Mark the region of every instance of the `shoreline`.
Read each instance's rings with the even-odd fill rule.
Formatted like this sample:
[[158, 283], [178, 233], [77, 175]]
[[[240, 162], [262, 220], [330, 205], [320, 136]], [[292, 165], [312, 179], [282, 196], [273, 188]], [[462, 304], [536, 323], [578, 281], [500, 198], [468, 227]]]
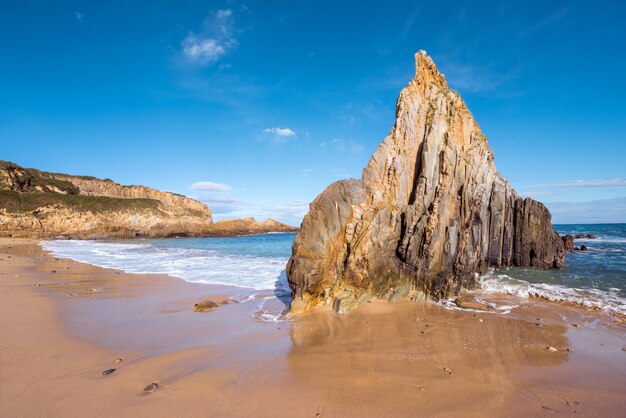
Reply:
[[[4, 239], [0, 241], [1, 318], [0, 416], [41, 416], [44, 404], [47, 416], [115, 415], [150, 416], [186, 415], [255, 416], [359, 416], [469, 415], [536, 415], [556, 413], [581, 413], [593, 416], [618, 416], [626, 406], [626, 335], [623, 326], [606, 326], [598, 315], [553, 303], [531, 300], [505, 316], [452, 310], [427, 302], [401, 302], [396, 304], [374, 301], [346, 315], [338, 315], [326, 308], [315, 308], [313, 312], [275, 323], [256, 320], [252, 315], [261, 299], [221, 305], [212, 312], [194, 313], [192, 305], [208, 298], [222, 303], [238, 292], [225, 286], [190, 283], [170, 276], [130, 274], [49, 256], [34, 240]], [[160, 386], [152, 395], [142, 395], [142, 388], [154, 381]], [[112, 375], [102, 376], [103, 369], [118, 368]], [[120, 356], [124, 360], [116, 366], [111, 362]], [[558, 352], [547, 351], [546, 345], [554, 346]]]

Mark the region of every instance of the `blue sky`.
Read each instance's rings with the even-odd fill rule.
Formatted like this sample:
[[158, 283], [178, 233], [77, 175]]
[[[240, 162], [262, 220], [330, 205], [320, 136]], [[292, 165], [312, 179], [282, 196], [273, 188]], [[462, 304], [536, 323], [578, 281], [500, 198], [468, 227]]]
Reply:
[[216, 218], [249, 216], [274, 218], [298, 225], [311, 200], [330, 183], [341, 178], [358, 177], [373, 151], [392, 127], [397, 95], [414, 74], [414, 51], [427, 49], [452, 86], [466, 101], [494, 150], [498, 169], [519, 192], [545, 202], [552, 209], [555, 222], [626, 222], [626, 24], [626, 6], [623, 2], [559, 1], [470, 2], [366, 2], [310, 1], [65, 2], [67, 1], [3, 1], [0, 5], [0, 158], [44, 170], [109, 177], [123, 184], [141, 184], [198, 198], [212, 206]]

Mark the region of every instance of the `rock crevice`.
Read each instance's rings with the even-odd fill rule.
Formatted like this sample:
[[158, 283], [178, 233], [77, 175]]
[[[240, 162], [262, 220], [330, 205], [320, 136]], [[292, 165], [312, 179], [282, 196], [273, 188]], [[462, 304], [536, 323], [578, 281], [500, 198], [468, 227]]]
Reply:
[[542, 204], [531, 199], [522, 199], [498, 173], [487, 140], [459, 95], [448, 88], [445, 78], [424, 51], [416, 53], [416, 77], [402, 91], [398, 100], [394, 127], [372, 156], [360, 180], [346, 180], [334, 183], [313, 201], [294, 242], [287, 272], [293, 295], [292, 310], [297, 311], [321, 303], [333, 304], [338, 294], [362, 300], [364, 294], [388, 298], [413, 291], [427, 297], [440, 298], [457, 293], [461, 287], [472, 288], [475, 283], [475, 273], [483, 272], [487, 267], [528, 266], [539, 268], [563, 267], [564, 260], [563, 243], [552, 227], [550, 214]]

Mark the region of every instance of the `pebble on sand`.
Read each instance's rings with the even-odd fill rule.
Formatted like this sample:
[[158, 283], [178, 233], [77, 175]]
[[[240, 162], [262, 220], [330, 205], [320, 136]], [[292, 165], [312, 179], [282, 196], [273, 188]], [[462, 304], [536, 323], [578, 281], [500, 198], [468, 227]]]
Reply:
[[153, 393], [155, 391], [159, 388], [158, 384], [153, 382], [145, 387], [143, 391], [144, 393], [149, 394]]
[[113, 360], [113, 364], [118, 364], [122, 362], [124, 360], [121, 358], [117, 358]]
[[557, 352], [558, 350], [558, 349], [552, 346], [549, 346], [545, 348], [551, 352]]
[[106, 376], [107, 375], [108, 375], [116, 371], [115, 367], [110, 369], [105, 370], [101, 373]]
[[211, 311], [212, 310], [218, 307], [219, 305], [214, 302], [209, 300], [205, 300], [205, 301], [198, 303], [193, 306], [194, 311], [199, 312]]

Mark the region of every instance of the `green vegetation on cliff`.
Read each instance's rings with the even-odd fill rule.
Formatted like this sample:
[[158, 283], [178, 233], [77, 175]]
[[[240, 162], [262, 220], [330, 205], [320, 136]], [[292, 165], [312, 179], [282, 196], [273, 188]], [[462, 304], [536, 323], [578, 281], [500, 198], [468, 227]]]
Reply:
[[89, 212], [96, 213], [111, 212], [133, 210], [152, 210], [159, 213], [159, 202], [155, 200], [138, 198], [134, 199], [130, 199], [114, 198], [102, 196], [92, 196], [69, 194], [64, 194], [51, 192], [37, 193], [22, 193], [11, 190], [0, 190], [0, 207], [10, 212], [31, 212], [46, 206], [53, 205], [62, 205], [73, 209], [80, 212]]

